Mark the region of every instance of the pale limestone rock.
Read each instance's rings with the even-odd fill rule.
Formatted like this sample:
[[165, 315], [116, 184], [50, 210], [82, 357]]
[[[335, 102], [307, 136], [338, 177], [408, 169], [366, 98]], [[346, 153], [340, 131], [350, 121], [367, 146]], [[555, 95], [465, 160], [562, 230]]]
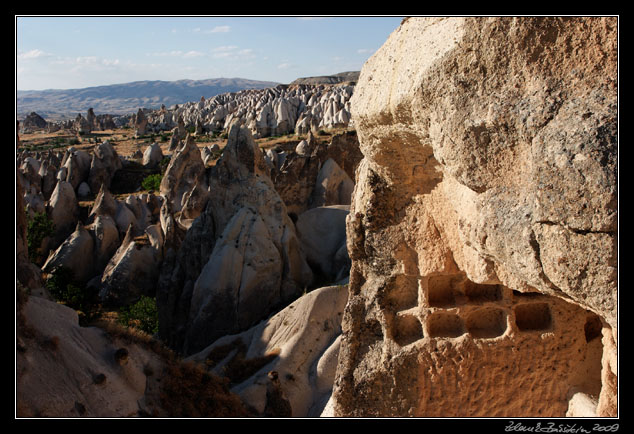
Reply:
[[[51, 417], [64, 418], [87, 417], [103, 418], [114, 417], [130, 417], [138, 415], [138, 400], [144, 397], [147, 371], [159, 372], [166, 362], [161, 357], [138, 343], [133, 343], [122, 338], [109, 336], [100, 328], [79, 326], [77, 313], [68, 307], [37, 297], [30, 296], [22, 312], [24, 323], [19, 325], [31, 327], [30, 336], [19, 335], [18, 339], [20, 351], [16, 351], [16, 411], [18, 417]], [[128, 352], [128, 361], [123, 367], [115, 363], [113, 356], [123, 346]]]
[[[178, 148], [170, 160], [170, 162], [161, 181], [160, 189], [160, 193], [169, 203], [173, 213], [180, 213], [183, 209], [183, 197], [197, 186], [206, 190], [208, 185], [205, 173], [205, 166], [201, 158], [201, 155], [192, 137], [188, 136], [180, 148]], [[191, 212], [201, 212], [200, 207], [196, 210], [191, 210]]]
[[99, 273], [101, 273], [120, 245], [119, 231], [113, 218], [108, 215], [98, 215], [89, 227], [94, 235], [95, 247], [94, 245], [95, 265], [95, 270]]
[[52, 194], [47, 204], [47, 214], [55, 226], [55, 233], [51, 238], [50, 249], [55, 249], [63, 242], [74, 229], [77, 223], [79, 215], [79, 209], [77, 200], [74, 189], [71, 184], [65, 181], [59, 181]]
[[612, 363], [617, 345], [616, 226], [617, 25], [615, 18], [441, 17], [435, 18], [407, 18], [364, 66], [350, 103], [364, 159], [357, 168], [356, 184], [347, 225], [348, 250], [352, 261], [349, 301], [344, 315], [342, 341], [332, 409], [336, 416], [441, 416], [560, 417], [578, 404], [580, 392], [598, 400], [596, 415], [616, 416], [616, 370]]
[[[291, 407], [291, 417], [315, 417], [320, 415], [331, 394], [339, 349], [341, 316], [347, 299], [346, 286], [332, 286], [316, 289], [303, 296], [272, 317], [239, 334], [224, 336], [186, 360], [207, 364], [211, 372], [220, 375], [227, 372], [226, 367], [240, 352], [246, 360], [261, 358], [265, 359], [260, 368], [247, 378], [232, 384], [232, 390], [259, 413], [264, 413], [267, 406], [267, 388], [270, 383], [269, 372], [276, 372], [279, 386]], [[231, 349], [225, 358], [211, 362], [205, 362], [228, 345]]]
[[110, 188], [112, 178], [116, 172], [122, 168], [122, 163], [115, 149], [109, 141], [106, 141], [95, 146], [93, 150], [93, 154], [89, 171], [88, 180], [91, 191], [98, 191], [103, 184], [106, 188]]
[[45, 263], [42, 267], [43, 271], [51, 273], [57, 268], [62, 267], [72, 271], [73, 277], [76, 281], [84, 283], [93, 277], [94, 267], [93, 253], [94, 245], [94, 241], [91, 235], [81, 224], [77, 224], [75, 231], [61, 244], [57, 250], [50, 255]]
[[56, 174], [57, 169], [54, 163], [45, 160], [41, 163], [39, 174], [42, 180], [41, 184], [41, 188], [42, 194], [45, 200], [49, 199], [57, 183]]
[[92, 158], [88, 152], [81, 150], [70, 150], [73, 148], [70, 148], [64, 166], [67, 170], [67, 174], [66, 181], [70, 183], [75, 191], [79, 185], [89, 177]]
[[142, 163], [144, 166], [152, 168], [157, 167], [160, 162], [161, 162], [163, 158], [163, 154], [159, 144], [157, 143], [153, 143], [147, 147], [143, 154], [143, 158]]
[[346, 205], [350, 205], [352, 194], [354, 187], [354, 182], [339, 166], [332, 158], [328, 158], [323, 164], [317, 176], [314, 189], [312, 193], [312, 206]]
[[100, 284], [99, 297], [101, 301], [110, 305], [116, 305], [120, 306], [127, 305], [139, 299], [142, 295], [153, 296], [159, 273], [160, 253], [150, 241], [147, 235], [136, 238], [132, 236], [132, 227], [129, 228], [121, 244], [104, 269]]
[[[306, 256], [306, 260], [316, 273], [331, 282], [339, 281], [348, 274], [350, 265], [346, 249], [346, 218], [349, 213], [349, 206], [345, 205], [334, 205], [336, 206], [318, 207], [310, 209], [299, 215], [296, 224], [297, 233], [302, 250]], [[337, 254], [342, 247], [345, 254], [345, 258], [337, 258]]]
[[135, 136], [138, 137], [145, 135], [147, 132], [148, 125], [148, 121], [143, 110], [139, 109], [136, 115], [134, 123], [135, 132]]
[[99, 216], [109, 216], [114, 219], [116, 215], [118, 207], [118, 203], [107, 188], [103, 184], [100, 188], [88, 218], [93, 218]]
[[[270, 314], [272, 310], [295, 299], [311, 281], [312, 274], [302, 255], [292, 222], [283, 203], [266, 173], [268, 169], [262, 153], [247, 128], [235, 123], [229, 133], [229, 139], [222, 156], [212, 168], [209, 177], [209, 196], [204, 211], [192, 221], [181, 241], [166, 203], [161, 211], [161, 223], [167, 244], [157, 292], [157, 301], [162, 325], [159, 334], [172, 346], [191, 354], [201, 349], [225, 333], [235, 333]], [[261, 290], [253, 299], [259, 275]], [[243, 300], [244, 305], [239, 312], [235, 310], [239, 300]], [[252, 252], [259, 252], [265, 260], [258, 259], [257, 254]], [[259, 297], [259, 304], [253, 301]]]
[[307, 140], [303, 140], [299, 142], [299, 143], [296, 147], [295, 151], [298, 155], [303, 156], [310, 156], [311, 152], [309, 145]]

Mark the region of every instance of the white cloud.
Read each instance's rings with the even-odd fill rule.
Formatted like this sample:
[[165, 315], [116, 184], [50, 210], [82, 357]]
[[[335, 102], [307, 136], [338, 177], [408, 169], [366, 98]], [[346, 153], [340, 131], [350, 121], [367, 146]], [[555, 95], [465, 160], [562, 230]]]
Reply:
[[357, 53], [362, 54], [371, 53], [375, 51], [375, 50], [363, 48], [357, 50]]
[[50, 54], [43, 51], [39, 49], [34, 49], [29, 51], [25, 52], [18, 53], [18, 59], [33, 59], [42, 57], [46, 56], [50, 56]]
[[97, 62], [97, 57], [95, 56], [81, 56], [83, 57], [78, 57], [75, 59], [75, 63], [78, 64], [96, 64]]
[[220, 46], [213, 49], [212, 51], [217, 52], [225, 52], [232, 51], [240, 47], [233, 45], [228, 45], [226, 46]]
[[256, 57], [253, 49], [249, 48], [240, 49], [240, 47], [233, 45], [228, 45], [224, 46], [219, 46], [211, 50], [212, 52], [212, 56], [217, 59], [230, 59], [234, 60], [238, 59], [243, 60], [248, 59], [252, 59]]
[[120, 62], [119, 59], [109, 60], [111, 59], [102, 59], [101, 63], [106, 66], [115, 66], [119, 65]]
[[282, 63], [277, 66], [278, 69], [287, 69], [291, 67], [292, 65], [289, 63]]
[[205, 53], [199, 51], [193, 50], [187, 51], [189, 52], [184, 52], [180, 50], [171, 50], [173, 51], [148, 53], [147, 56], [162, 57], [178, 57], [187, 58], [200, 57], [205, 55]]
[[230, 26], [225, 25], [223, 26], [217, 26], [210, 30], [205, 31], [205, 33], [225, 33], [230, 31]]
[[188, 52], [183, 54], [182, 57], [185, 58], [190, 58], [204, 56], [204, 53], [198, 51], [192, 50]]

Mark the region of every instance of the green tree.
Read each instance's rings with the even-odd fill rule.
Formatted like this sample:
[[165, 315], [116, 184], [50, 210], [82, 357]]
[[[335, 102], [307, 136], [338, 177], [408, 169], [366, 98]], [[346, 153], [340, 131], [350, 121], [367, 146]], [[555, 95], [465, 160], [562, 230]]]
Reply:
[[160, 190], [160, 186], [162, 178], [162, 174], [152, 174], [143, 179], [142, 184], [141, 184], [143, 189], [148, 191], [153, 190], [151, 191], [156, 191]]

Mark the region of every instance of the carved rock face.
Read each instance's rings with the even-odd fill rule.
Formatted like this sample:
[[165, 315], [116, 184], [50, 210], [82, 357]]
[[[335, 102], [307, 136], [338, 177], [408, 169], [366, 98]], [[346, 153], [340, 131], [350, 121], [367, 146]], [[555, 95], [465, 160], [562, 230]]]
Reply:
[[[362, 154], [347, 224], [347, 243], [352, 263], [349, 302], [344, 315], [342, 348], [334, 392], [336, 416], [564, 416], [575, 392], [594, 397], [596, 415], [615, 415], [615, 372], [607, 361], [615, 357], [617, 298], [616, 273], [616, 158], [617, 154], [616, 19], [605, 18], [412, 18], [405, 20], [363, 68], [351, 104]], [[574, 372], [586, 372], [585, 380]], [[588, 335], [587, 328], [600, 330]]]

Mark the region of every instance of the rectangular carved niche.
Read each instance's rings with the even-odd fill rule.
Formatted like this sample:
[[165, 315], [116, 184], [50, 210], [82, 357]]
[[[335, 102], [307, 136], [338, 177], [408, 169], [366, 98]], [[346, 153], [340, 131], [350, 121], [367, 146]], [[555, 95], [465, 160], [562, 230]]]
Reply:
[[429, 276], [427, 279], [427, 300], [430, 307], [447, 308], [453, 307], [455, 306], [460, 295], [458, 288], [462, 283], [465, 277], [461, 274], [459, 275], [447, 275]]
[[466, 327], [469, 334], [476, 338], [482, 338], [486, 339], [493, 338], [503, 335], [507, 329], [506, 316], [507, 316], [504, 310], [496, 307], [483, 307], [470, 312], [465, 320]]
[[514, 307], [515, 319], [517, 327], [521, 331], [547, 330], [551, 328], [552, 320], [550, 309], [548, 303], [540, 302], [530, 303], [519, 304]]
[[493, 302], [502, 300], [502, 285], [493, 284], [495, 285], [487, 284], [478, 284], [466, 279], [464, 286], [464, 292], [470, 302], [476, 303], [489, 301]]

